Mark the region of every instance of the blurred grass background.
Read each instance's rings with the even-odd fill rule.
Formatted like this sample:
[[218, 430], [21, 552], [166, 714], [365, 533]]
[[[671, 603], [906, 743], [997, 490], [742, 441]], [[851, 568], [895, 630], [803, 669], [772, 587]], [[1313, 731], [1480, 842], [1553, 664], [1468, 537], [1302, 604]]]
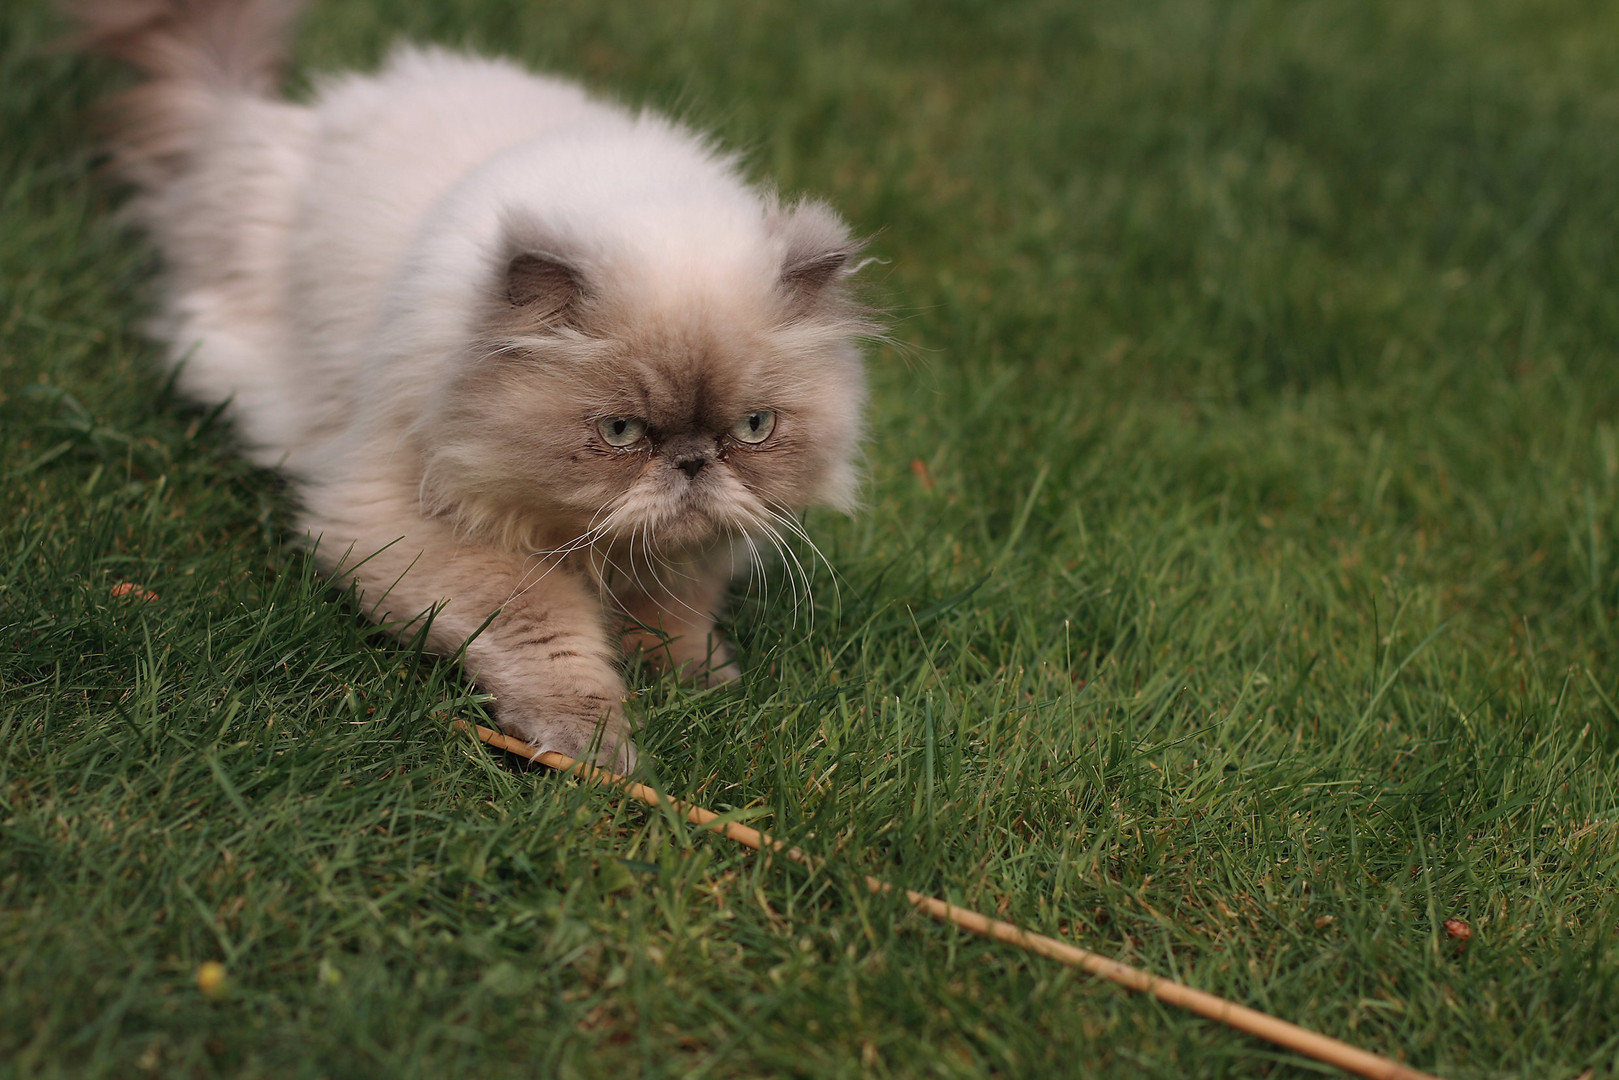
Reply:
[[[814, 514], [808, 525], [838, 573], [819, 572], [811, 620], [777, 587], [740, 598], [734, 619], [750, 675], [724, 693], [645, 683], [635, 702], [657, 781], [833, 858], [824, 873], [768, 864], [660, 817], [489, 755], [447, 729], [479, 708], [452, 670], [378, 636], [315, 577], [286, 532], [281, 487], [233, 458], [228, 431], [166, 391], [140, 330], [155, 262], [98, 176], [84, 109], [123, 76], [46, 47], [63, 25], [39, 0], [0, 13], [0, 1068], [17, 1077], [979, 1076], [1290, 1077], [1318, 1070], [1255, 1041], [930, 923], [853, 887], [866, 871], [983, 908], [1450, 1077], [1607, 1077], [1619, 1071], [1619, 609], [1615, 344], [1619, 339], [1619, 7], [1571, 0], [1242, 0], [673, 2], [329, 0], [306, 20], [295, 78], [373, 61], [400, 36], [506, 51], [626, 101], [673, 111], [746, 151], [756, 176], [828, 197], [873, 239], [871, 283], [903, 347], [874, 349], [869, 509], [855, 521]], [[226, 964], [225, 989], [201, 995], [194, 974], [205, 960]], [[122, 581], [158, 595], [113, 597]]]

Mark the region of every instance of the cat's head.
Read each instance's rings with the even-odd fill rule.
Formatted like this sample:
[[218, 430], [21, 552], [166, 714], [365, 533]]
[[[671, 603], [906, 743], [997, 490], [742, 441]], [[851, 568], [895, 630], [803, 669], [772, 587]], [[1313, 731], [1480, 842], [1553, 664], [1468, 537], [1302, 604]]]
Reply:
[[471, 345], [418, 429], [426, 458], [424, 492], [431, 508], [476, 531], [498, 531], [511, 543], [632, 542], [655, 548], [684, 547], [781, 528], [780, 518], [817, 504], [853, 508], [864, 389], [856, 338], [871, 329], [866, 314], [847, 292], [858, 246], [835, 214], [815, 202], [786, 207], [755, 203], [701, 229], [677, 220], [680, 207], [657, 207], [614, 231], [569, 229], [513, 216], [503, 223], [501, 246], [492, 254]]

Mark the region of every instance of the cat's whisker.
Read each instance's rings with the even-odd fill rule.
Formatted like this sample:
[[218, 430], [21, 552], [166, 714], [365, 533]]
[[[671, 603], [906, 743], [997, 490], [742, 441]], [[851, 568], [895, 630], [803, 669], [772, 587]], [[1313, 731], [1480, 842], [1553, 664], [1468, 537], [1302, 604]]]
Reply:
[[[534, 552], [525, 558], [522, 576], [508, 597], [507, 604], [520, 597], [539, 584], [562, 563], [566, 557], [580, 550], [592, 547], [597, 539], [606, 534], [611, 528], [619, 508], [616, 501], [596, 511], [587, 524], [585, 531], [575, 538], [556, 548]], [[530, 564], [538, 560], [542, 566], [548, 558], [554, 560], [537, 578], [529, 582], [529, 575], [534, 571]]]
[[806, 607], [808, 611], [808, 623], [813, 628], [815, 611], [813, 599], [813, 577], [812, 573], [813, 561], [806, 567], [785, 536], [782, 543], [787, 547], [802, 580]]
[[749, 560], [749, 569], [747, 589], [744, 596], [751, 598], [756, 581], [759, 585], [762, 605], [768, 608], [768, 581], [762, 559], [754, 539], [751, 535], [743, 534], [742, 539], [745, 545]]
[[[616, 506], [611, 504], [598, 510], [593, 516], [583, 533], [573, 539], [555, 548], [536, 552], [530, 557], [563, 557], [592, 544], [610, 529], [617, 510]], [[599, 522], [605, 512], [607, 519]]]
[[[803, 528], [796, 520], [767, 504], [764, 509], [768, 515], [796, 538], [808, 546], [814, 557], [820, 563], [826, 565], [831, 572], [835, 596], [841, 601], [841, 593], [837, 576], [829, 561]], [[804, 572], [806, 593], [810, 591], [810, 575], [799, 562], [800, 569]]]
[[[642, 523], [633, 531], [629, 542], [628, 555], [631, 571], [638, 589], [648, 595], [656, 596], [663, 590], [657, 589], [658, 581], [656, 569], [653, 563], [651, 554], [653, 546], [650, 537], [650, 525]], [[642, 580], [636, 565], [635, 550], [638, 539], [640, 541], [647, 572], [652, 578], [651, 586]]]
[[628, 514], [627, 497], [621, 496], [597, 512], [591, 521], [602, 520], [590, 532], [590, 540], [584, 547], [586, 554], [586, 572], [596, 586], [599, 598], [605, 606], [611, 599], [612, 589], [609, 571], [615, 571], [622, 576], [626, 572], [613, 558], [607, 549], [612, 545], [602, 545], [597, 542], [617, 532], [621, 526], [621, 518]]
[[[748, 531], [738, 531], [733, 538], [731, 549], [733, 561], [733, 577], [743, 583], [738, 600], [749, 601], [754, 599], [756, 586], [759, 586], [759, 602], [766, 605], [768, 593], [764, 585], [763, 564], [754, 538]], [[737, 559], [739, 551], [746, 553], [746, 572], [745, 577], [738, 566]]]
[[[789, 584], [793, 591], [793, 625], [796, 626], [801, 604], [808, 606], [810, 615], [809, 622], [813, 627], [813, 605], [808, 605], [810, 589], [807, 573], [795, 554], [777, 529], [768, 522], [761, 519], [756, 524], [770, 538], [779, 555], [783, 557], [783, 566], [786, 571]], [[798, 585], [802, 580], [802, 594]], [[796, 568], [797, 577], [793, 576]]]
[[659, 610], [668, 615], [675, 616], [680, 614], [663, 601], [667, 599], [689, 614], [700, 620], [707, 618], [712, 614], [691, 604], [680, 590], [669, 587], [674, 579], [698, 584], [700, 578], [684, 569], [659, 545], [655, 545], [651, 539], [652, 528], [650, 524], [645, 529], [644, 556], [657, 588], [648, 593]]
[[766, 504], [766, 510], [775, 519], [785, 526], [810, 549], [817, 561], [826, 567], [833, 585], [835, 602], [841, 605], [841, 578], [832, 562], [812, 539], [801, 523], [783, 510]]
[[820, 549], [797, 518], [784, 508], [767, 503], [765, 508], [768, 513], [807, 545], [819, 561], [826, 566], [835, 581], [838, 577], [836, 568]]

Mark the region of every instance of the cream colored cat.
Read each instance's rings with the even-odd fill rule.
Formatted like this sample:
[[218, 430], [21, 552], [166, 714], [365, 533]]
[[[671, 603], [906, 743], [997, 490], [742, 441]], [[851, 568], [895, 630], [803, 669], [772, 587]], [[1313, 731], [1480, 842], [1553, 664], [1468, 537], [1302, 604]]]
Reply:
[[851, 506], [864, 384], [855, 339], [869, 327], [843, 288], [857, 246], [836, 214], [817, 202], [783, 205], [738, 178], [735, 161], [669, 120], [595, 101], [575, 85], [496, 60], [429, 48], [399, 49], [378, 73], [327, 77], [304, 104], [274, 94], [287, 27], [298, 5], [284, 0], [78, 0], [87, 46], [136, 64], [149, 79], [112, 103], [114, 162], [137, 190], [133, 211], [161, 248], [168, 272], [161, 329], [186, 394], [224, 403], [253, 461], [285, 471], [322, 568], [358, 583], [367, 613], [405, 635], [427, 626], [429, 647], [464, 659], [507, 731], [543, 748], [632, 767], [619, 656], [635, 648], [694, 677], [724, 681], [737, 671], [713, 624], [740, 546], [773, 536], [808, 505]]

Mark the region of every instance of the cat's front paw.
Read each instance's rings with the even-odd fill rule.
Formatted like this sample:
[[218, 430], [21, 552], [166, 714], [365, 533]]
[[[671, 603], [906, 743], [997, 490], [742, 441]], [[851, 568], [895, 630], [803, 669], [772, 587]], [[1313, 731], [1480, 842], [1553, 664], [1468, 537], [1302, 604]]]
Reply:
[[616, 708], [607, 715], [595, 718], [575, 712], [546, 715], [499, 716], [501, 727], [508, 733], [533, 745], [539, 753], [553, 752], [624, 775], [631, 773], [638, 762], [638, 751], [630, 737], [631, 729], [621, 710]]

